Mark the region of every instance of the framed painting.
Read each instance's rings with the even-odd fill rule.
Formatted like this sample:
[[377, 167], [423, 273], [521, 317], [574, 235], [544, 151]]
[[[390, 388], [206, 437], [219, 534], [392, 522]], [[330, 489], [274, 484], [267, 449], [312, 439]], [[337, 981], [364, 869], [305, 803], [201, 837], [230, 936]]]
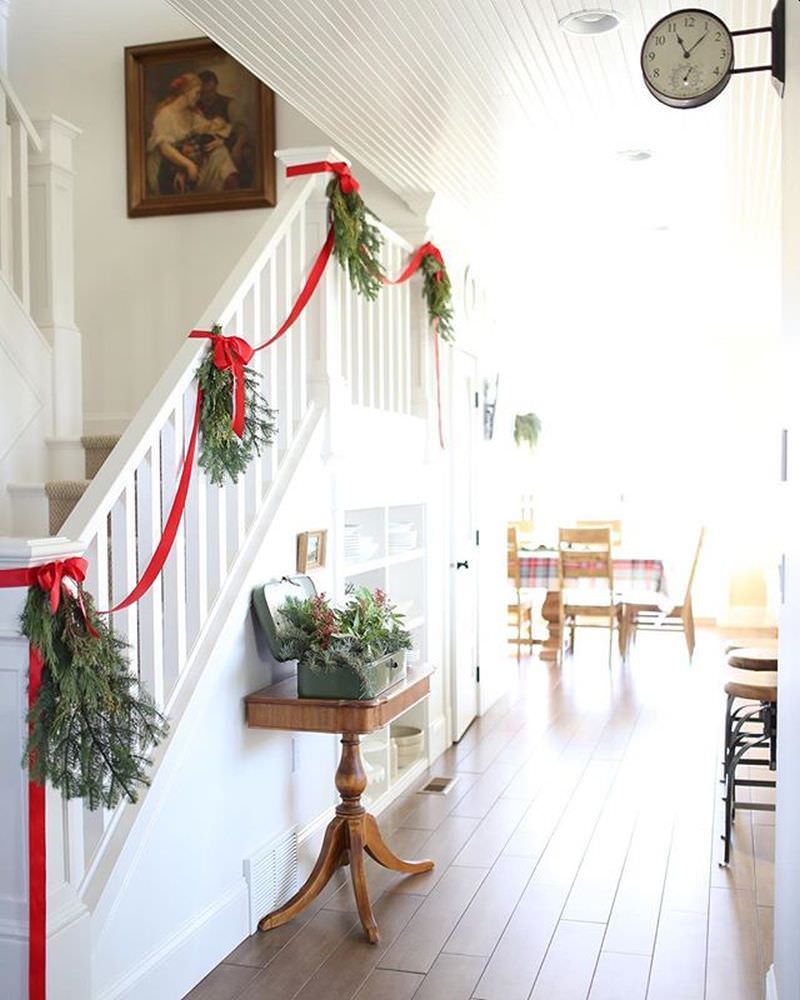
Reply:
[[297, 537], [297, 572], [305, 574], [310, 570], [324, 567], [326, 562], [327, 530], [319, 530], [300, 533]]
[[266, 207], [275, 206], [275, 121], [273, 92], [207, 37], [125, 48], [128, 208], [129, 217]]

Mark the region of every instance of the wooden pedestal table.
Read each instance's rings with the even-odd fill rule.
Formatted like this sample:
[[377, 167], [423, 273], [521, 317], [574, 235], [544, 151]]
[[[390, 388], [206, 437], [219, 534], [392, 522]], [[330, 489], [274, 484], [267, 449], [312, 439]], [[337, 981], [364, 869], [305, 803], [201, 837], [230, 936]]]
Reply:
[[379, 942], [379, 931], [370, 904], [364, 858], [365, 853], [386, 868], [411, 874], [429, 871], [434, 867], [433, 861], [407, 861], [396, 856], [383, 841], [376, 819], [360, 803], [367, 781], [360, 754], [360, 737], [384, 726], [429, 695], [431, 670], [408, 670], [407, 679], [389, 689], [376, 699], [368, 701], [345, 701], [298, 698], [296, 676], [256, 692], [246, 697], [246, 718], [249, 727], [341, 734], [342, 753], [334, 781], [341, 800], [326, 830], [320, 854], [306, 882], [286, 904], [261, 919], [258, 928], [263, 931], [277, 927], [293, 918], [315, 899], [338, 867], [349, 864], [357, 907], [366, 936], [371, 943]]

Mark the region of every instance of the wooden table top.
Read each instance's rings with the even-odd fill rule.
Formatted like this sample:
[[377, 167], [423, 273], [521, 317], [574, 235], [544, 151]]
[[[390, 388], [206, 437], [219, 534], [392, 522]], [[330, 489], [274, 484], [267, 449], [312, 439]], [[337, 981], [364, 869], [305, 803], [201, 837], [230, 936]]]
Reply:
[[409, 668], [405, 680], [394, 685], [375, 699], [359, 701], [305, 698], [298, 697], [296, 675], [252, 693], [245, 698], [246, 718], [248, 727], [313, 732], [366, 734], [384, 726], [429, 694], [432, 666], [422, 665], [415, 668]]

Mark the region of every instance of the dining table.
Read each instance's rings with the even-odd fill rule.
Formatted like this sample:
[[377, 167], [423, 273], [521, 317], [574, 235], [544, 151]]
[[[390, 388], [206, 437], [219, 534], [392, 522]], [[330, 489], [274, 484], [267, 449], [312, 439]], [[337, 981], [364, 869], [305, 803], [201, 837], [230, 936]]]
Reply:
[[[541, 610], [541, 614], [548, 626], [548, 636], [542, 644], [541, 659], [553, 661], [558, 659], [561, 647], [559, 600], [559, 563], [557, 550], [541, 546], [534, 549], [519, 548], [519, 580], [521, 589], [542, 589], [546, 591]], [[672, 608], [673, 602], [669, 596], [663, 559], [620, 549], [613, 554], [614, 592], [621, 596], [643, 594], [652, 595], [654, 602], [666, 613]]]

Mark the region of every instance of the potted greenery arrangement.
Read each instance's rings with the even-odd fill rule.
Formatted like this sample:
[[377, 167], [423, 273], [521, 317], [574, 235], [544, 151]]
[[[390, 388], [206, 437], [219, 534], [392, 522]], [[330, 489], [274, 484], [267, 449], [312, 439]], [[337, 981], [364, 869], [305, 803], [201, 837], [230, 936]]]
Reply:
[[366, 586], [351, 590], [343, 607], [335, 608], [324, 594], [303, 598], [289, 597], [279, 610], [276, 621], [278, 641], [283, 659], [298, 659], [298, 695], [302, 697], [366, 700], [374, 698], [384, 689], [402, 678], [405, 672], [405, 651], [412, 646], [411, 636], [402, 626], [403, 616], [380, 589], [371, 592]]

